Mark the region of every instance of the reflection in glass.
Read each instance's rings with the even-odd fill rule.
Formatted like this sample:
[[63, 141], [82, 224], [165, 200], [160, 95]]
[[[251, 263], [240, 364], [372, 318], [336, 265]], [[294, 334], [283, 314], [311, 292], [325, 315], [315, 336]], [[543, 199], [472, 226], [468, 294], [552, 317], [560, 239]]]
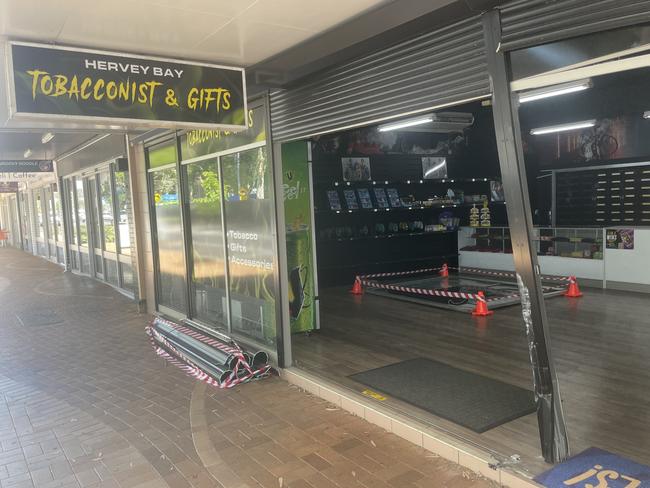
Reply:
[[175, 167], [151, 172], [153, 200], [155, 211], [157, 233], [159, 278], [159, 303], [163, 305], [179, 311], [186, 311], [184, 248], [177, 181], [177, 173]]
[[46, 215], [47, 219], [47, 231], [48, 239], [54, 241], [56, 240], [55, 227], [54, 209], [52, 201], [52, 192], [50, 187], [46, 187], [44, 190], [44, 196], [43, 209]]
[[221, 185], [219, 177], [217, 159], [195, 163], [185, 166], [189, 191], [189, 200], [193, 253], [192, 283], [194, 296], [193, 315], [207, 322], [224, 324], [226, 320], [226, 309], [225, 256], [223, 242], [221, 203]]
[[37, 224], [36, 227], [36, 237], [39, 238], [43, 237], [43, 208], [41, 194], [40, 190], [35, 190], [34, 195], [35, 200]]
[[275, 313], [274, 264], [274, 214], [272, 198], [272, 178], [265, 147], [222, 157], [222, 169], [224, 182], [226, 231], [230, 279], [232, 326], [233, 330], [253, 337], [268, 344], [274, 344], [276, 336]]
[[115, 171], [114, 175], [115, 191], [115, 196], [117, 203], [118, 220], [117, 224], [119, 228], [119, 249], [121, 254], [126, 255], [131, 255], [131, 250], [129, 226], [130, 198], [127, 173]]
[[82, 246], [88, 246], [88, 231], [85, 208], [83, 180], [76, 177], [75, 181], [76, 195], [76, 205], [79, 233], [79, 244]]
[[69, 214], [71, 217], [71, 223], [69, 231], [70, 233], [70, 244], [74, 245], [78, 244], [77, 239], [77, 215], [75, 203], [74, 192], [74, 178], [64, 181], [64, 186], [66, 193], [66, 201], [68, 208]]
[[105, 250], [114, 253], [117, 251], [116, 247], [115, 224], [113, 212], [113, 199], [110, 182], [110, 174], [107, 170], [99, 174], [101, 207]]
[[56, 230], [56, 242], [64, 242], [64, 235], [63, 218], [61, 204], [60, 195], [58, 191], [53, 191], [54, 213], [54, 218]]

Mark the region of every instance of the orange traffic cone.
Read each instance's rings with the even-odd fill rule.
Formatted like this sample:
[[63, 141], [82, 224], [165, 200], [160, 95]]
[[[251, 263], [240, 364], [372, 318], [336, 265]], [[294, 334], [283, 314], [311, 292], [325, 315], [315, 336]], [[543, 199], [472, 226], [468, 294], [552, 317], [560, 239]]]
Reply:
[[353, 286], [350, 292], [351, 293], [355, 295], [362, 295], [363, 291], [361, 281], [358, 275], [355, 279]]
[[479, 290], [477, 299], [475, 308], [472, 312], [472, 316], [488, 316], [493, 314], [494, 312], [489, 310], [486, 302], [484, 292]]
[[582, 292], [580, 290], [575, 276], [571, 276], [569, 279], [569, 285], [567, 290], [564, 295], [564, 296], [568, 297], [575, 298], [583, 296]]
[[449, 277], [448, 265], [445, 263], [444, 263], [440, 271], [440, 276], [444, 278]]

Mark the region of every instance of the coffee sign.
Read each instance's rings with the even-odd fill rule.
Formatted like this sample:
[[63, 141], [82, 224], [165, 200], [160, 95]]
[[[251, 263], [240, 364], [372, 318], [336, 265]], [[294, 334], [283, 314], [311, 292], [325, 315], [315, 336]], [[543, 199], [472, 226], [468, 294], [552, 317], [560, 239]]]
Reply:
[[179, 127], [195, 127], [208, 126], [212, 129], [246, 129], [246, 115], [245, 76], [244, 69], [150, 57], [138, 57], [127, 54], [26, 43], [11, 42], [9, 52], [10, 91], [13, 117], [47, 117], [120, 123], [132, 126]]

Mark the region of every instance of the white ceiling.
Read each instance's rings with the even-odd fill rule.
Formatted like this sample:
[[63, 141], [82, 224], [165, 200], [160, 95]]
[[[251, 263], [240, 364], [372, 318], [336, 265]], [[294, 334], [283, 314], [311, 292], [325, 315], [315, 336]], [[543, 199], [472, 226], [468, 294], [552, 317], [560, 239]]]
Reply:
[[0, 0], [0, 35], [8, 38], [39, 41], [182, 58], [249, 66], [268, 58], [352, 18], [393, 0], [110, 0]]

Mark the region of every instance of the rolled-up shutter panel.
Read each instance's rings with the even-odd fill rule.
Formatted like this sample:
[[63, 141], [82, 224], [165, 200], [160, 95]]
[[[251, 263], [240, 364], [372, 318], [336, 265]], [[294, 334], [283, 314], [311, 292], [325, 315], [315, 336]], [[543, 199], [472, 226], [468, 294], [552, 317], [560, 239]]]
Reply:
[[327, 69], [311, 76], [298, 86], [272, 92], [270, 97], [272, 134], [275, 141], [295, 139], [352, 126], [356, 126], [402, 114], [423, 111], [429, 108], [484, 96], [490, 94], [481, 22], [478, 16], [450, 26], [425, 34], [342, 65]]
[[650, 22], [650, 1], [645, 0], [518, 0], [500, 7], [502, 27], [502, 50], [512, 50], [592, 33], [641, 23]]

